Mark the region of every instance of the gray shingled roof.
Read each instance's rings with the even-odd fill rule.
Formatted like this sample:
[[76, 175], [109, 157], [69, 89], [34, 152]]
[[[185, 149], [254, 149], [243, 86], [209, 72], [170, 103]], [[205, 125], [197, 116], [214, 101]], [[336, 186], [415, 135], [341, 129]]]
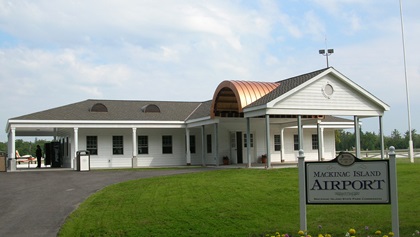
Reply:
[[[80, 102], [59, 107], [18, 117], [13, 118], [10, 120], [115, 120], [128, 121], [135, 120], [139, 121], [143, 120], [166, 121], [184, 121], [196, 110], [203, 114], [200, 108], [203, 103], [199, 102], [177, 102], [155, 101], [135, 101], [113, 100], [86, 100]], [[149, 104], [156, 104], [160, 109], [161, 113], [153, 113], [155, 112], [146, 113], [142, 112], [141, 108]], [[91, 112], [90, 109], [97, 103], [103, 103], [107, 108], [109, 112]], [[206, 114], [210, 115], [210, 108]]]
[[208, 117], [210, 116], [210, 112], [212, 103], [212, 100], [207, 101], [203, 102], [202, 102], [198, 108], [194, 111], [188, 119], [189, 120], [201, 118]]
[[[212, 100], [201, 102], [179, 102], [157, 101], [136, 101], [114, 100], [98, 100], [90, 99], [87, 100], [55, 108], [13, 118], [10, 120], [89, 120], [130, 121], [184, 121], [188, 119], [196, 119], [210, 116]], [[279, 81], [280, 85], [275, 89], [258, 100], [245, 107], [247, 108], [266, 104], [278, 97], [307, 81], [313, 78], [329, 68], [327, 68]], [[143, 107], [150, 104], [157, 105], [160, 109], [161, 113], [146, 113], [142, 111]], [[91, 112], [90, 110], [96, 103], [103, 103], [107, 108], [109, 112]]]
[[329, 68], [326, 68], [319, 70], [308, 73], [290, 78], [276, 82], [281, 84], [275, 89], [269, 93], [257, 100], [245, 107], [246, 108], [248, 108], [262, 105], [266, 104], [282, 95], [300, 85], [313, 78], [328, 69]]

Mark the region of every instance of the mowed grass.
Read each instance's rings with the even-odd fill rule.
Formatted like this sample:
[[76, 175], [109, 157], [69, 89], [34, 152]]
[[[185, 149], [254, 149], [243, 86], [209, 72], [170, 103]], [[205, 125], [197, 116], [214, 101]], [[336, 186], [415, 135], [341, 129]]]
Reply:
[[[268, 233], [273, 234], [277, 231], [296, 235], [299, 229], [299, 209], [298, 172], [297, 168], [267, 170], [259, 169], [232, 169], [136, 180], [110, 186], [89, 197], [67, 220], [60, 230], [59, 236], [254, 236], [260, 236]], [[335, 236], [344, 236], [348, 228], [355, 228], [360, 233], [365, 231], [367, 225], [371, 234], [378, 229], [387, 234], [391, 229], [391, 205], [307, 205], [308, 232], [314, 237], [319, 233], [329, 233]], [[416, 158], [416, 163], [398, 162], [398, 173], [400, 236], [411, 236], [420, 226], [420, 163]]]

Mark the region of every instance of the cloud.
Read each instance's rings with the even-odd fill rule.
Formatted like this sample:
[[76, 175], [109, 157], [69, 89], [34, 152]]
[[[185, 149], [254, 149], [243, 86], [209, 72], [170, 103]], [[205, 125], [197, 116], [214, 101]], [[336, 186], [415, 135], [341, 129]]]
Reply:
[[324, 22], [316, 14], [314, 11], [309, 11], [304, 14], [304, 23], [305, 33], [312, 36], [315, 40], [324, 40], [326, 35], [326, 30]]
[[[211, 99], [218, 84], [224, 80], [247, 80], [276, 81], [325, 67], [325, 57], [318, 54], [318, 50], [324, 47], [324, 40], [327, 35], [329, 48], [334, 48], [335, 52], [330, 58], [331, 65], [368, 90], [391, 105], [392, 110], [404, 104], [404, 87], [401, 78], [403, 72], [399, 25], [398, 4], [376, 0], [371, 1], [351, 0], [275, 1], [271, 0], [249, 1], [159, 0], [126, 1], [100, 0], [80, 1], [15, 0], [0, 2], [0, 87], [14, 90], [8, 96], [8, 101], [12, 101], [14, 106], [1, 115], [0, 124], [9, 118], [90, 98], [151, 100], [172, 100], [201, 101]], [[415, 91], [419, 90], [420, 63], [418, 57], [420, 50], [416, 40], [420, 37], [420, 27], [417, 11], [420, 3], [408, 2], [406, 19], [407, 59], [410, 88]], [[0, 102], [2, 108], [11, 107], [5, 102]], [[416, 93], [412, 93], [413, 100], [420, 100]]]

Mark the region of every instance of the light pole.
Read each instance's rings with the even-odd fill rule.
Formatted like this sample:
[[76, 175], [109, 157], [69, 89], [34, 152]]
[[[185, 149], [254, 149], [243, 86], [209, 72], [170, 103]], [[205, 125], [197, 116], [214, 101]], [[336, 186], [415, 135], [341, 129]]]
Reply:
[[329, 63], [328, 59], [329, 55], [332, 55], [330, 54], [334, 53], [334, 49], [326, 49], [328, 50], [321, 49], [320, 51], [319, 49], [319, 54], [324, 55], [322, 56], [326, 56], [327, 67], [329, 67]]
[[406, 89], [407, 110], [408, 115], [408, 119], [409, 137], [409, 154], [410, 162], [414, 164], [413, 140], [412, 142], [411, 120], [410, 104], [409, 93], [409, 89], [407, 73], [406, 58], [405, 42], [404, 31], [403, 17], [402, 4], [402, 0], [399, 1], [400, 9], [400, 17], [401, 27], [402, 45], [404, 64], [404, 70]]

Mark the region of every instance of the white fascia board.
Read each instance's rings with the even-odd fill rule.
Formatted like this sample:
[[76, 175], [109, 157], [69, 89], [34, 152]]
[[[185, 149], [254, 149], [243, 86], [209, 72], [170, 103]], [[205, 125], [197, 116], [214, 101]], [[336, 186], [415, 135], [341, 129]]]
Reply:
[[[327, 125], [327, 126], [321, 124], [320, 127], [323, 128], [340, 129], [349, 129], [354, 128], [354, 125], [350, 125], [346, 124], [330, 126]], [[317, 128], [317, 125], [312, 124], [310, 125], [302, 125], [303, 128]], [[287, 129], [297, 129], [297, 126], [287, 126], [289, 127], [284, 127]]]
[[210, 117], [206, 117], [206, 119], [197, 119], [189, 121], [188, 122], [186, 126], [188, 128], [198, 127], [200, 126], [214, 124], [218, 123], [221, 121], [217, 118], [218, 119], [211, 119]]
[[338, 109], [330, 110], [325, 109], [323, 110], [316, 110], [297, 108], [269, 108], [266, 112], [267, 114], [276, 115], [322, 115], [343, 116], [357, 116], [370, 117], [383, 116], [383, 113], [381, 111], [363, 110], [347, 110], [349, 109], [337, 110]]
[[196, 119], [186, 120], [186, 123], [189, 124], [199, 122], [210, 120], [211, 120], [211, 117], [209, 116], [205, 116], [207, 117], [198, 118]]
[[244, 117], [246, 118], [250, 117], [250, 118], [254, 117], [263, 116], [266, 114], [266, 106], [257, 106], [259, 107], [255, 107], [248, 109], [244, 110]]
[[185, 127], [185, 122], [181, 121], [96, 121], [88, 120], [90, 121], [70, 120], [65, 121], [59, 120], [13, 120], [9, 121], [9, 127], [45, 127], [68, 128], [76, 127], [85, 128], [118, 128], [147, 127], [152, 127], [169, 128], [167, 127], [176, 128], [180, 128]]
[[[321, 127], [326, 128], [352, 128], [354, 127], [354, 123], [353, 121], [345, 122], [322, 122], [322, 120], [321, 119], [320, 125]], [[312, 128], [316, 128], [318, 124], [314, 123], [313, 119], [309, 119], [307, 120], [303, 120], [302, 122], [302, 126], [306, 128], [310, 127]], [[280, 125], [285, 128], [296, 128], [297, 126], [297, 120], [294, 122], [281, 123], [278, 125]], [[277, 124], [279, 123], [271, 123], [273, 124]], [[359, 122], [360, 124], [362, 123], [360, 122]]]

